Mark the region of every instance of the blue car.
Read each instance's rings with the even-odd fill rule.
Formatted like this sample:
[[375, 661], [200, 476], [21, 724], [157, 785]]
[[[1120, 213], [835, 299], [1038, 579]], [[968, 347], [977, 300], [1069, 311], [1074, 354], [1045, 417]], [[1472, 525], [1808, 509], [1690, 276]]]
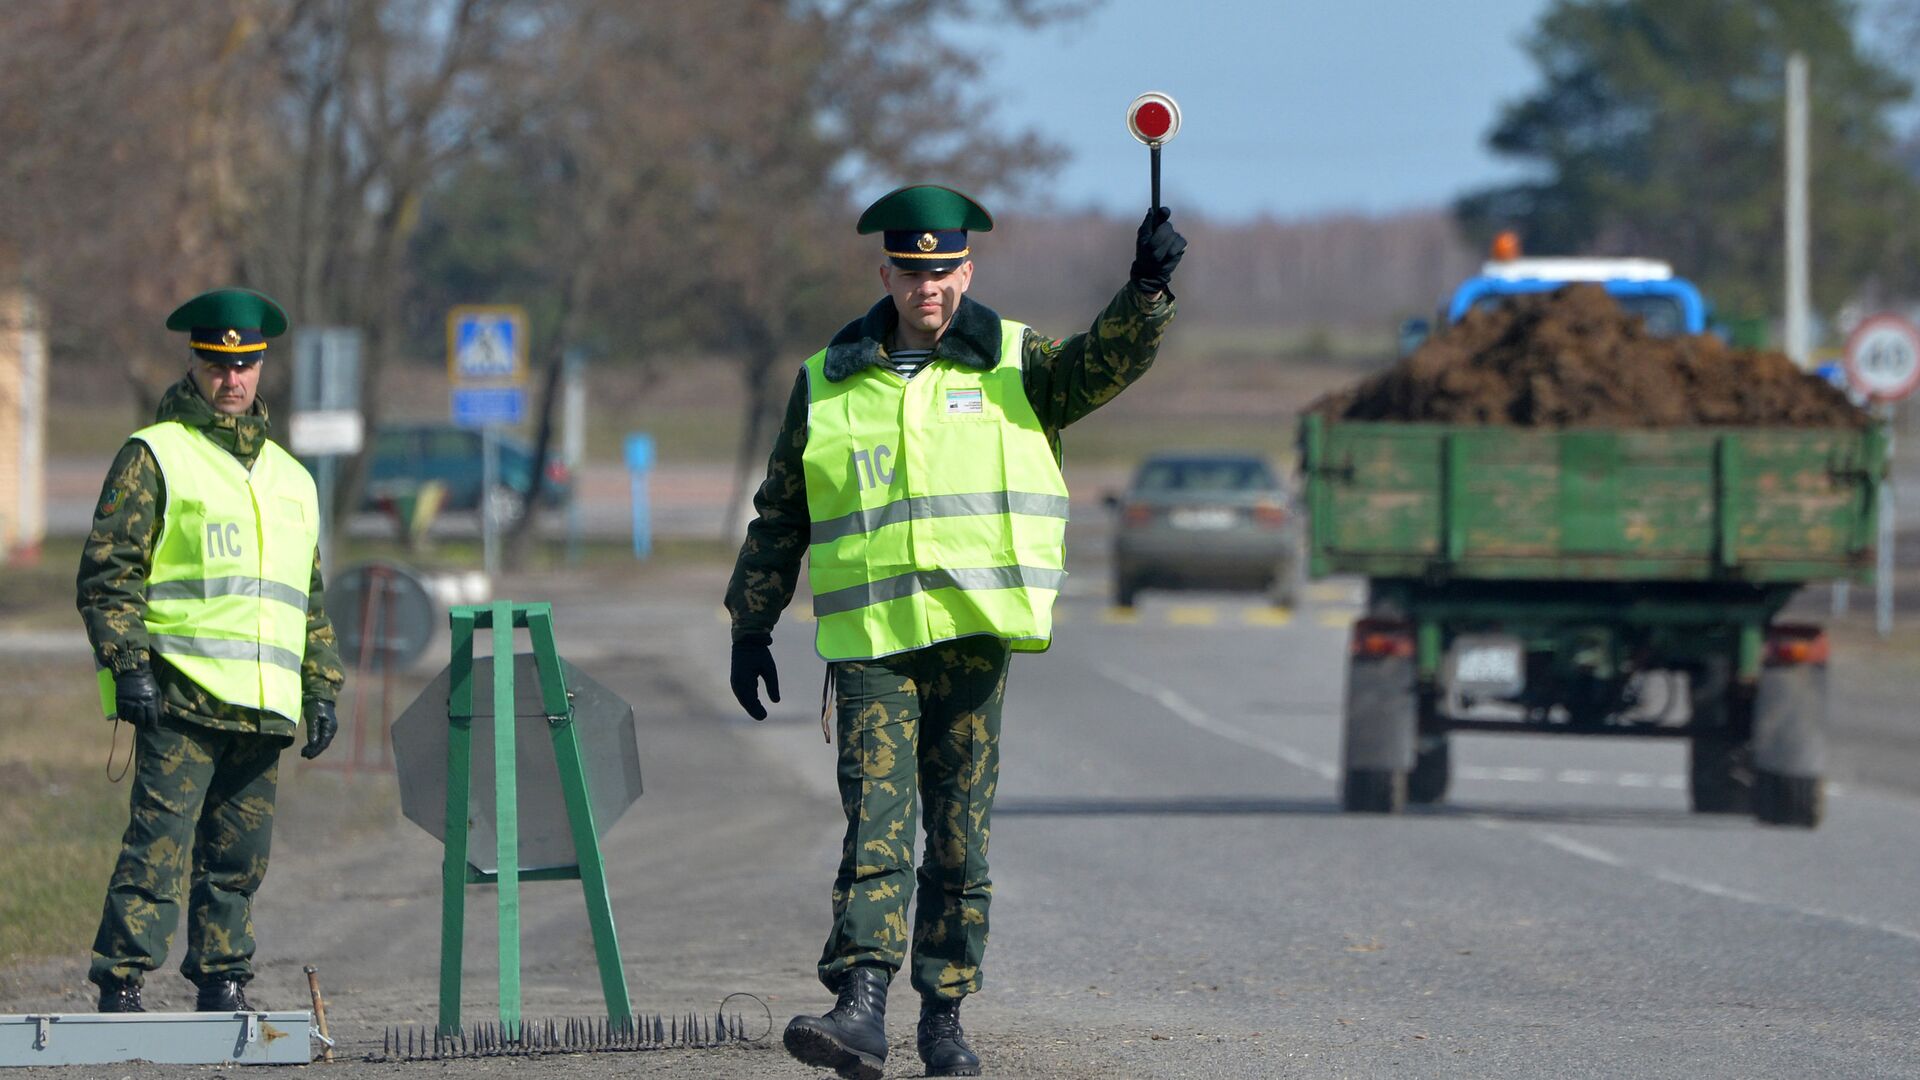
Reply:
[[[444, 510], [473, 512], [479, 509], [483, 480], [482, 438], [479, 431], [442, 423], [383, 424], [375, 438], [363, 505], [365, 510], [390, 510], [402, 500], [413, 498], [427, 481], [439, 481], [445, 488]], [[493, 500], [497, 520], [511, 521], [523, 514], [533, 478], [533, 451], [522, 442], [506, 435], [496, 435], [497, 471]], [[563, 506], [570, 494], [572, 477], [557, 457], [549, 457], [541, 505], [549, 507]]]

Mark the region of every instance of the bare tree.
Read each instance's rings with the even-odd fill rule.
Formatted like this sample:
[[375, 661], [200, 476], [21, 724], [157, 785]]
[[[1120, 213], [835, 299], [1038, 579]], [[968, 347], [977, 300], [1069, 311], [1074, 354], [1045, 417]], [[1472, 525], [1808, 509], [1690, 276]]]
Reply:
[[261, 55], [279, 6], [262, 0], [158, 0], [134, 5], [95, 0], [31, 0], [8, 7], [0, 51], [0, 142], [8, 151], [0, 161], [0, 240], [18, 252], [22, 274], [50, 308], [50, 346], [62, 357], [114, 357], [148, 411], [163, 385], [178, 376], [184, 349], [175, 352], [159, 326], [167, 311], [188, 294], [238, 281], [245, 223], [259, 209], [255, 185], [282, 155], [277, 132], [258, 106], [272, 88]]
[[[510, 0], [289, 0], [288, 16], [273, 40], [291, 148], [301, 167], [282, 177], [276, 214], [256, 219], [256, 251], [276, 268], [268, 276], [287, 279], [306, 321], [355, 324], [365, 331], [362, 410], [371, 429], [381, 418], [380, 377], [395, 361], [401, 342], [402, 297], [408, 280], [407, 247], [433, 184], [453, 167], [492, 143], [511, 138], [525, 109], [521, 100], [494, 92], [526, 58], [520, 47], [544, 31], [544, 5]], [[334, 499], [337, 515], [358, 506], [368, 459], [363, 452], [348, 464]]]

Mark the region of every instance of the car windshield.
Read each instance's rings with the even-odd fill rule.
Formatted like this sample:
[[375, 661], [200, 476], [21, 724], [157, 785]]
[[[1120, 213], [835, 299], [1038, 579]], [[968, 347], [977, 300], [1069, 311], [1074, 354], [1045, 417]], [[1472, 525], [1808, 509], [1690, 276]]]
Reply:
[[1134, 486], [1140, 492], [1231, 492], [1272, 489], [1278, 486], [1265, 462], [1252, 459], [1188, 459], [1150, 461], [1143, 465]]
[[[1650, 333], [1659, 336], [1675, 336], [1685, 333], [1685, 312], [1679, 300], [1673, 296], [1644, 294], [1617, 295], [1613, 298], [1627, 312], [1641, 317]], [[1482, 297], [1473, 304], [1474, 310], [1485, 311], [1497, 309], [1506, 296], [1491, 294]]]

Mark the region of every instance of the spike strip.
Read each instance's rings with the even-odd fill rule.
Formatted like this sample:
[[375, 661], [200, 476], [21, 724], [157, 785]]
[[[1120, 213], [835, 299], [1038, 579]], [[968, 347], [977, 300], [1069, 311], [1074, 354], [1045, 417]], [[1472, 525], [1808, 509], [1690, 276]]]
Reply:
[[709, 1049], [737, 1042], [750, 1042], [745, 1016], [722, 1008], [709, 1017], [698, 1013], [550, 1018], [509, 1023], [491, 1020], [447, 1027], [419, 1024], [382, 1026], [382, 1048], [377, 1056], [369, 1051], [366, 1061], [406, 1062], [498, 1057], [532, 1057], [561, 1053], [636, 1051], [671, 1048]]

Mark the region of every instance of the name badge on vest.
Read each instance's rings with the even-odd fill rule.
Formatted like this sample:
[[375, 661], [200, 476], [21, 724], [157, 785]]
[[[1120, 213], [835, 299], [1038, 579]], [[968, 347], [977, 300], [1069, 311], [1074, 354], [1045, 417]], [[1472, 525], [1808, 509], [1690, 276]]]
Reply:
[[946, 415], [950, 416], [983, 414], [984, 408], [983, 391], [977, 388], [955, 389], [946, 391]]

